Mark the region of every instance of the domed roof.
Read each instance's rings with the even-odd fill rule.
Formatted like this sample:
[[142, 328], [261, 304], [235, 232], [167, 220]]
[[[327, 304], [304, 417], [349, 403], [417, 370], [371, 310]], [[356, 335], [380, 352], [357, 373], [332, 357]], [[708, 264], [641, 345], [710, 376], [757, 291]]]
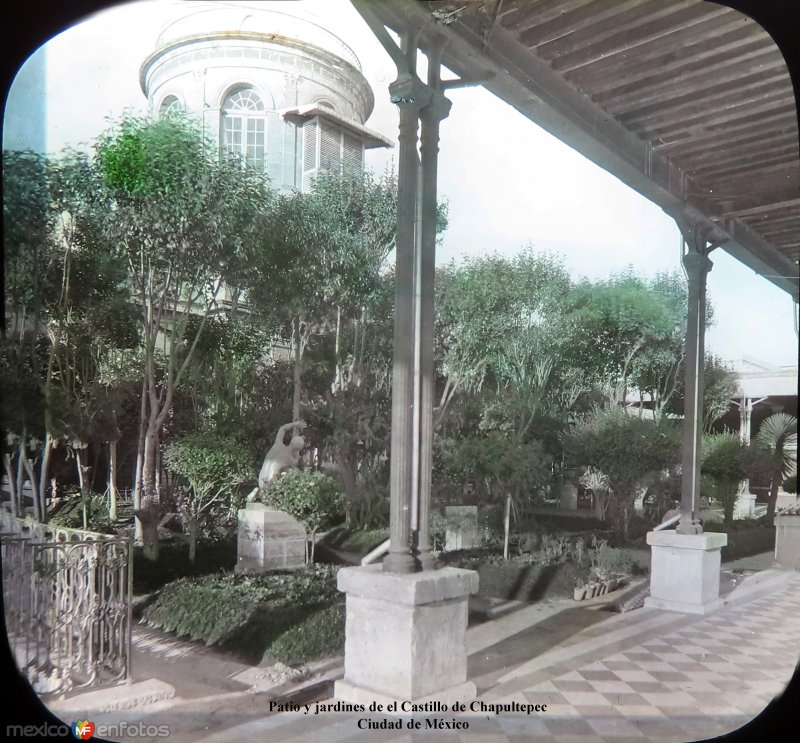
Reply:
[[360, 63], [356, 55], [348, 45], [324, 27], [325, 22], [296, 3], [297, 7], [288, 12], [272, 7], [264, 7], [265, 3], [249, 4], [245, 2], [184, 2], [179, 4], [173, 17], [164, 24], [155, 43], [157, 49], [167, 46], [180, 39], [212, 33], [251, 33], [274, 34], [311, 44], [342, 58], [361, 71]]

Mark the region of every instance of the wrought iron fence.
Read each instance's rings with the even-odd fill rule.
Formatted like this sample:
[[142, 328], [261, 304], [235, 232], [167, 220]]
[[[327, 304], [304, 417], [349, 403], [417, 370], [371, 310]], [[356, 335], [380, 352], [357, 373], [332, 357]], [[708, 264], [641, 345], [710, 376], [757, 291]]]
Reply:
[[132, 545], [130, 540], [91, 532], [45, 525], [16, 517], [0, 508], [0, 539], [2, 562], [3, 595], [9, 640], [19, 666], [38, 693], [55, 693], [131, 677], [131, 623]]

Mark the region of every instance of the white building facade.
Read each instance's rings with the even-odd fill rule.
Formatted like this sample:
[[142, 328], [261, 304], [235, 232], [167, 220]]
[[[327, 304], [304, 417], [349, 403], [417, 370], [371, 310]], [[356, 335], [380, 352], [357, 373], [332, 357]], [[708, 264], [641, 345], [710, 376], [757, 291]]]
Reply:
[[348, 45], [300, 9], [291, 15], [275, 10], [206, 3], [181, 3], [181, 15], [164, 26], [154, 49], [140, 69], [140, 83], [153, 117], [178, 109], [199, 116], [204, 134], [222, 149], [240, 156], [247, 165], [265, 172], [276, 190], [308, 190], [316, 173], [323, 171], [357, 178], [363, 171], [365, 148], [392, 146], [389, 140], [364, 126], [374, 106], [374, 94], [362, 73], [358, 59]]

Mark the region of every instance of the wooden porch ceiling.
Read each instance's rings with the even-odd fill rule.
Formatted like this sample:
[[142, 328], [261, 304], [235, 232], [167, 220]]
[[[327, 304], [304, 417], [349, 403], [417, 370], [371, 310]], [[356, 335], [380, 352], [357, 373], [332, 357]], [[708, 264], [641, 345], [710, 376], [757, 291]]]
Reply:
[[461, 77], [487, 79], [484, 86], [550, 132], [671, 213], [682, 209], [716, 227], [716, 234], [728, 239], [722, 248], [797, 299], [800, 252], [800, 154], [796, 105], [790, 77], [779, 49], [759, 25], [741, 13], [704, 0], [379, 0], [353, 0], [355, 6], [372, 25], [377, 21], [396, 31], [409, 27], [420, 29], [420, 49], [427, 50], [438, 34], [447, 38], [443, 63]]

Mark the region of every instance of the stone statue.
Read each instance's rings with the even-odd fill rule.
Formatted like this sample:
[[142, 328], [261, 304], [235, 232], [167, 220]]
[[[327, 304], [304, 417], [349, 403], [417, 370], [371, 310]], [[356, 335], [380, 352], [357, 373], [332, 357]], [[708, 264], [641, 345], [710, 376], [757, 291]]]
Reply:
[[[258, 487], [252, 491], [248, 497], [249, 502], [255, 501], [268, 484], [278, 478], [284, 471], [298, 467], [300, 454], [306, 443], [304, 438], [298, 434], [308, 425], [303, 421], [297, 421], [280, 426], [273, 444], [265, 456], [258, 478]], [[283, 442], [286, 432], [293, 429], [298, 430], [297, 434], [293, 436], [288, 445]]]

